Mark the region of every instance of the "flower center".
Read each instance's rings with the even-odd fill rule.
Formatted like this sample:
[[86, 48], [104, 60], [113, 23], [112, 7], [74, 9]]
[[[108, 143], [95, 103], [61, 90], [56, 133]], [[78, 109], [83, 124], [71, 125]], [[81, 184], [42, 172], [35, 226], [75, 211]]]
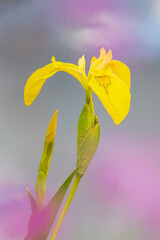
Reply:
[[111, 80], [109, 76], [103, 75], [105, 76], [95, 76], [95, 78], [99, 85], [104, 88], [108, 95], [108, 87], [111, 83]]

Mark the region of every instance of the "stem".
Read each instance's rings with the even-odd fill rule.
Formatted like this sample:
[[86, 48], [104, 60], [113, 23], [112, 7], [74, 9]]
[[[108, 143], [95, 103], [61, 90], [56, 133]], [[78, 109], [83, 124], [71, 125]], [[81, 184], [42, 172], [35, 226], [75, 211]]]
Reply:
[[87, 104], [91, 103], [89, 102], [92, 101], [92, 91], [90, 87], [86, 90], [86, 104]]
[[54, 230], [50, 239], [51, 240], [55, 240], [56, 237], [62, 222], [65, 215], [68, 209], [73, 198], [79, 184], [81, 177], [78, 173], [76, 176], [72, 187], [66, 202], [64, 206], [57, 222]]

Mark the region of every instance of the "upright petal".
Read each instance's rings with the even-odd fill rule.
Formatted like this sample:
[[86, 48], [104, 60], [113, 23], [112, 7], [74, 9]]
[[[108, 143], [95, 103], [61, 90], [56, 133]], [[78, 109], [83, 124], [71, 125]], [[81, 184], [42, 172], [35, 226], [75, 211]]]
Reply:
[[101, 48], [100, 51], [100, 55], [98, 59], [95, 58], [97, 57], [93, 57], [91, 61], [91, 65], [89, 71], [89, 72], [88, 76], [89, 80], [92, 73], [93, 72], [94, 72], [105, 67], [107, 64], [112, 58], [112, 52], [110, 49], [106, 55], [106, 50], [103, 48]]
[[98, 59], [95, 57], [96, 56], [92, 57], [90, 65], [91, 65]]
[[56, 61], [54, 57], [52, 57], [52, 63], [49, 64], [35, 71], [29, 78], [26, 84], [24, 91], [24, 101], [27, 106], [31, 105], [35, 99], [38, 95], [42, 87], [46, 80], [57, 72], [59, 71], [63, 71], [68, 73], [76, 78], [82, 85], [84, 88], [84, 80], [82, 76], [82, 74], [78, 66], [77, 66], [73, 64]]
[[84, 55], [79, 59], [78, 64], [80, 71], [84, 71], [85, 73], [85, 59]]
[[111, 60], [112, 58], [112, 51], [109, 49], [108, 53], [106, 55], [106, 50], [103, 48], [101, 48], [100, 51], [100, 57], [99, 58], [103, 59], [107, 62]]
[[83, 78], [83, 83], [82, 85], [86, 91], [87, 88], [87, 85], [88, 79], [85, 72], [85, 59], [84, 55], [79, 59], [78, 64], [78, 66]]

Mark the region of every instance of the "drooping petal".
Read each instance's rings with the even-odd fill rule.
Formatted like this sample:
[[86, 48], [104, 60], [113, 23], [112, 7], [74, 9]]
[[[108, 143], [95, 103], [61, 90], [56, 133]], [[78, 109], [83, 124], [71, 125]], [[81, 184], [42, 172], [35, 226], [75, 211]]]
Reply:
[[55, 69], [55, 65], [54, 63], [50, 63], [44, 67], [39, 69], [32, 74], [29, 78], [25, 86], [24, 93], [24, 101], [27, 106], [29, 106], [35, 99], [39, 93], [43, 85], [47, 78], [51, 77], [51, 76], [57, 72]]
[[68, 73], [76, 78], [82, 85], [84, 88], [84, 80], [80, 71], [79, 67], [73, 64], [56, 61], [54, 57], [52, 57], [52, 63], [49, 64], [39, 69], [32, 74], [29, 78], [26, 84], [24, 91], [24, 101], [27, 106], [31, 105], [39, 93], [41, 89], [47, 78], [51, 77], [53, 75], [57, 72], [59, 71], [63, 71]]
[[110, 49], [107, 54], [104, 48], [100, 48], [100, 55], [98, 59], [93, 58], [89, 72], [88, 77], [88, 84], [91, 88], [97, 95], [101, 101], [105, 108], [114, 120], [115, 124], [119, 124], [126, 116], [129, 110], [130, 104], [130, 71], [128, 67], [120, 61], [112, 60], [112, 52]]
[[88, 84], [91, 88], [96, 94], [109, 114], [110, 114], [113, 119], [115, 124], [118, 124], [122, 122], [128, 113], [129, 112], [130, 104], [130, 97], [131, 97], [129, 88], [127, 84], [119, 79], [116, 75], [112, 74], [113, 75], [103, 76], [92, 76]]
[[115, 60], [112, 60], [106, 65], [109, 66], [112, 72], [122, 81], [127, 84], [127, 85], [130, 89], [130, 71], [128, 67], [123, 63], [119, 61]]
[[70, 63], [65, 63], [58, 61], [56, 63], [55, 61], [55, 66], [57, 70], [58, 71], [62, 71], [67, 73], [71, 75], [77, 79], [82, 85], [84, 88], [84, 84], [83, 71], [81, 72], [78, 66]]

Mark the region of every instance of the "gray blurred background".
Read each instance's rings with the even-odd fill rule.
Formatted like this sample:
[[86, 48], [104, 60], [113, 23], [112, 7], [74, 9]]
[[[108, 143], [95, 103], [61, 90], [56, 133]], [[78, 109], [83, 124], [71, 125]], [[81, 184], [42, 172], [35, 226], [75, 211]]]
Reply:
[[[72, 204], [65, 218], [57, 239], [63, 239], [86, 240], [90, 239], [131, 240], [160, 240], [160, 190], [159, 186], [160, 176], [160, 151], [159, 147], [160, 139], [160, 112], [159, 108], [160, 98], [159, 94], [160, 86], [160, 0], [117, 0], [113, 1], [105, 0], [80, 1], [68, 0], [50, 1], [34, 0], [30, 1], [8, 0], [0, 0], [0, 79], [1, 83], [0, 92], [0, 182], [0, 239], [22, 239], [27, 230], [27, 221], [30, 213], [30, 209], [25, 190], [28, 186], [34, 193], [34, 185], [39, 163], [41, 157], [46, 129], [55, 110], [59, 109], [57, 130], [53, 155], [48, 178], [48, 200], [75, 167], [76, 159], [76, 131], [79, 115], [85, 102], [85, 93], [79, 82], [68, 74], [60, 72], [47, 80], [35, 102], [29, 107], [25, 107], [23, 97], [24, 87], [29, 76], [37, 69], [49, 63], [52, 56], [61, 61], [77, 64], [80, 57], [84, 54], [88, 71], [92, 56], [99, 57], [99, 49], [103, 46], [107, 51], [112, 48], [113, 58], [121, 61], [128, 65], [131, 71], [131, 106], [129, 114], [120, 125], [115, 126], [111, 118], [105, 110], [97, 97], [93, 93], [93, 99], [95, 106], [95, 112], [99, 119], [101, 130], [101, 140], [96, 154], [80, 185]], [[23, 222], [21, 229], [17, 224]]]

